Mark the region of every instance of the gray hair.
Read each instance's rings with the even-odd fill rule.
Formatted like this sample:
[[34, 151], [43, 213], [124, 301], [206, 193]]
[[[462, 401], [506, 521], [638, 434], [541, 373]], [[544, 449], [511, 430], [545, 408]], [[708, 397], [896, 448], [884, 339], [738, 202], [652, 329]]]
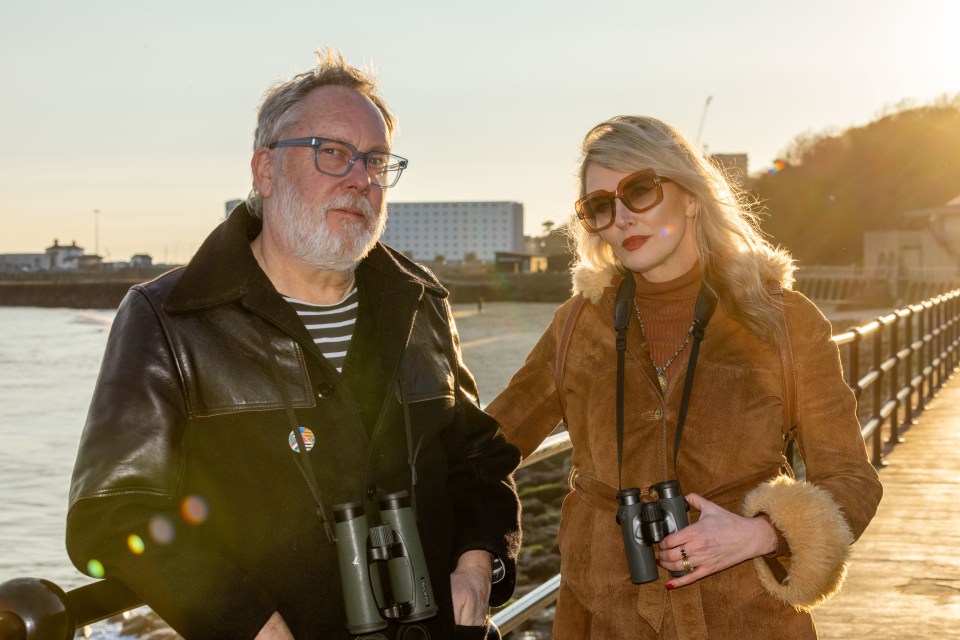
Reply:
[[[317, 65], [315, 69], [297, 75], [272, 87], [266, 92], [258, 111], [257, 127], [254, 134], [254, 150], [268, 146], [279, 139], [291, 127], [297, 123], [301, 116], [301, 106], [304, 100], [313, 90], [327, 86], [340, 86], [352, 89], [371, 100], [380, 111], [385, 121], [388, 136], [391, 140], [396, 127], [396, 120], [386, 103], [378, 94], [379, 86], [374, 76], [346, 63], [341, 51], [328, 48], [316, 51]], [[262, 197], [254, 186], [246, 200], [247, 207], [251, 215], [262, 217]], [[283, 155], [279, 153], [274, 164], [278, 169], [282, 169]]]

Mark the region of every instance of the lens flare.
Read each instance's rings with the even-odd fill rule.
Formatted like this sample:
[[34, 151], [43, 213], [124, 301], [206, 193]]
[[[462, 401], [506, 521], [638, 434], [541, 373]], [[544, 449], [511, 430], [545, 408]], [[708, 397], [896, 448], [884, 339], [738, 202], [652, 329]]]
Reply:
[[181, 516], [187, 524], [197, 525], [201, 524], [208, 518], [208, 506], [206, 502], [201, 496], [191, 495], [183, 499], [180, 506], [180, 512]]
[[668, 237], [674, 235], [676, 232], [676, 226], [672, 224], [667, 224], [659, 230], [659, 235], [663, 237]]
[[766, 172], [772, 175], [778, 173], [782, 171], [787, 167], [787, 163], [784, 160], [778, 159], [773, 162], [773, 166]]
[[127, 545], [129, 550], [135, 555], [140, 555], [144, 552], [145, 546], [143, 541], [141, 537], [132, 533], [127, 539]]
[[156, 515], [150, 519], [148, 527], [151, 536], [156, 543], [163, 545], [168, 545], [175, 539], [175, 528], [173, 524], [167, 517], [160, 515]]
[[100, 579], [104, 578], [105, 574], [105, 570], [101, 562], [95, 559], [91, 559], [87, 564], [87, 571], [90, 576], [96, 578]]

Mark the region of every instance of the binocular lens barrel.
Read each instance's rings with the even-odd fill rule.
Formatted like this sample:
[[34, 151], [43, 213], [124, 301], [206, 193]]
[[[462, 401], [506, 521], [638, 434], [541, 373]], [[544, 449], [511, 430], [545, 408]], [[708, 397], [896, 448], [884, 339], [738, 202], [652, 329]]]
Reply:
[[437, 607], [414, 513], [410, 505], [409, 491], [403, 491], [384, 496], [379, 502], [382, 520], [392, 528], [406, 551], [406, 556], [409, 563], [409, 582], [392, 571], [393, 583], [399, 593], [401, 583], [407, 582], [408, 589], [404, 594], [404, 598], [408, 597], [413, 604], [412, 610], [401, 618], [405, 622], [412, 622], [433, 617], [437, 612]]
[[367, 517], [362, 510], [362, 503], [356, 502], [337, 505], [333, 506], [337, 544], [338, 562], [347, 620], [346, 626], [349, 632], [355, 635], [376, 631], [387, 627], [387, 622], [381, 617], [374, 595], [368, 584], [367, 542], [369, 527]]

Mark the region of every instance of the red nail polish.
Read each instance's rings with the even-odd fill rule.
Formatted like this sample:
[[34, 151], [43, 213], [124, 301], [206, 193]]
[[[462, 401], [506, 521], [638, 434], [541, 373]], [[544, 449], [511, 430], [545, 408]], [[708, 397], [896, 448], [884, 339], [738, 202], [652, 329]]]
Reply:
[[656, 561], [658, 566], [662, 566], [661, 562], [658, 558]]
[[671, 583], [666, 584], [666, 590], [671, 590], [675, 588], [675, 585]]

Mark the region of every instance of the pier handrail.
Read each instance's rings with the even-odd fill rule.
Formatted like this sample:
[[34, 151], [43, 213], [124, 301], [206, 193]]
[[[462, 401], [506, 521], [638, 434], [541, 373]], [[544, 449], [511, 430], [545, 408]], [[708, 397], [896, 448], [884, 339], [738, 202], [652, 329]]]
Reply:
[[[903, 429], [911, 425], [960, 363], [960, 288], [889, 312], [871, 321], [832, 336], [841, 352], [845, 379], [857, 398], [862, 437], [869, 445], [872, 464], [880, 468], [889, 449], [901, 442]], [[0, 584], [0, 640], [71, 640], [76, 629], [141, 605], [137, 596], [116, 580], [103, 580], [66, 592], [47, 580], [20, 578]], [[502, 634], [510, 632], [556, 601], [560, 583], [559, 573], [495, 613], [492, 620]], [[524, 468], [572, 449], [568, 434], [562, 432], [547, 438], [541, 446], [520, 464]], [[860, 366], [864, 356], [869, 356], [869, 366]], [[869, 394], [869, 403], [864, 402], [864, 394]], [[886, 423], [887, 438], [882, 437]]]

